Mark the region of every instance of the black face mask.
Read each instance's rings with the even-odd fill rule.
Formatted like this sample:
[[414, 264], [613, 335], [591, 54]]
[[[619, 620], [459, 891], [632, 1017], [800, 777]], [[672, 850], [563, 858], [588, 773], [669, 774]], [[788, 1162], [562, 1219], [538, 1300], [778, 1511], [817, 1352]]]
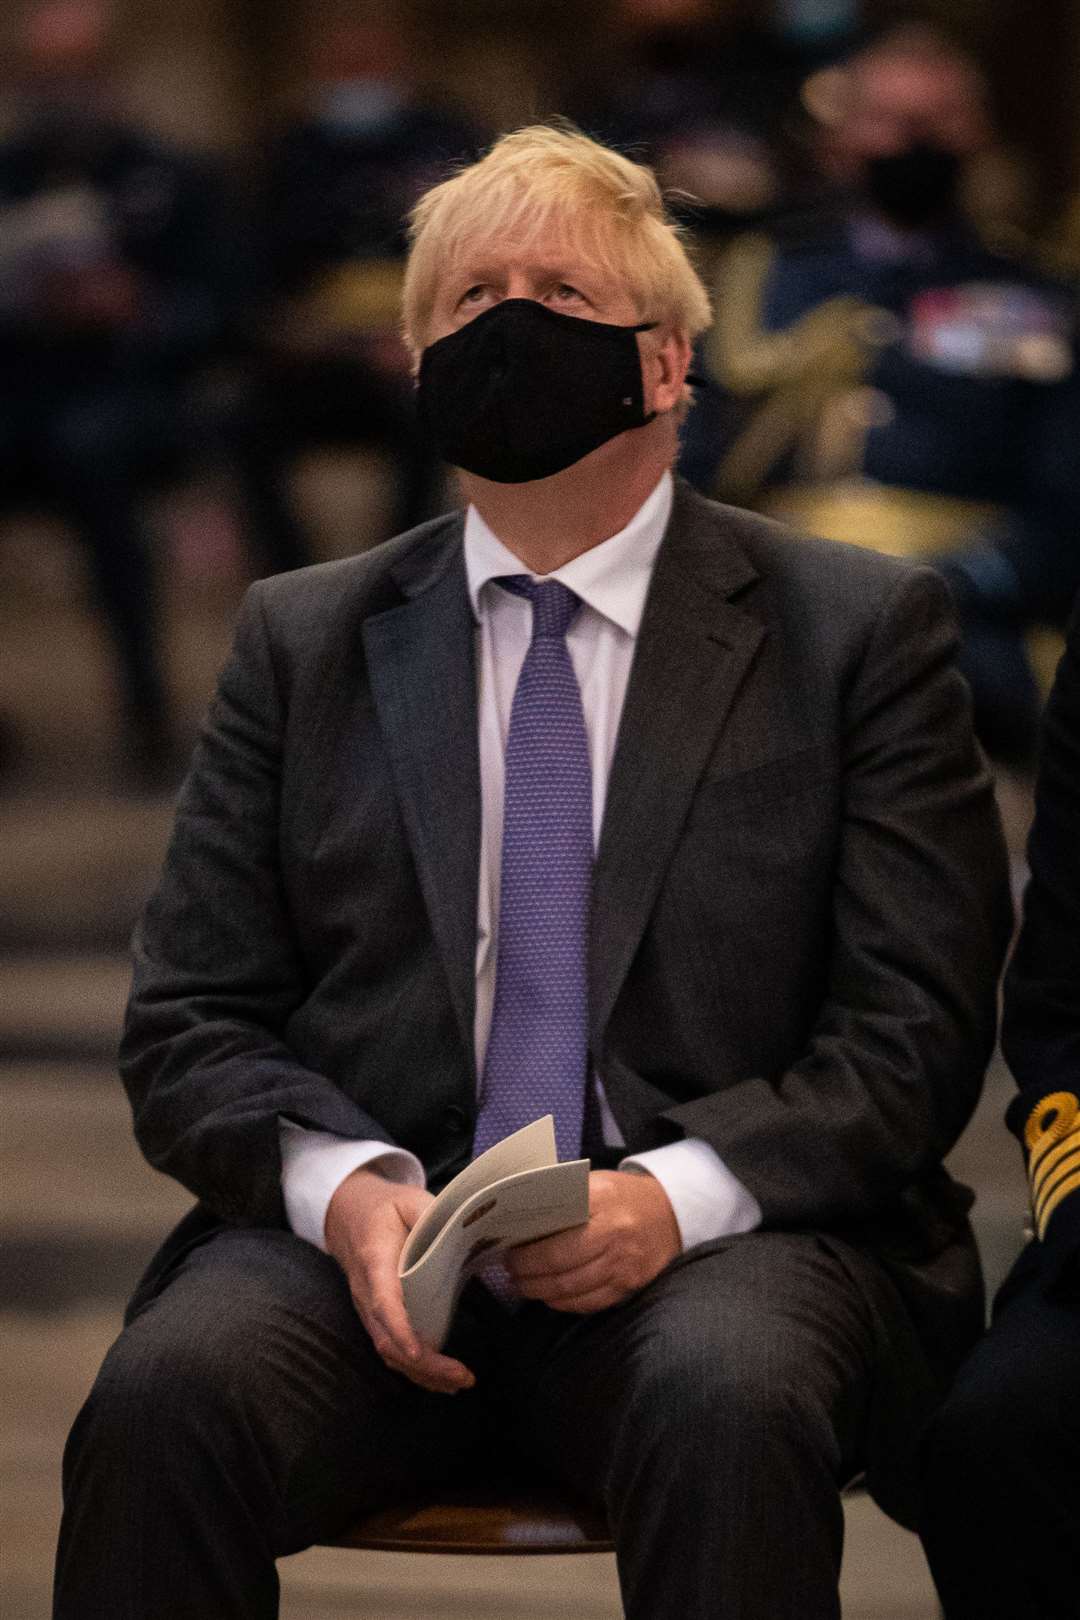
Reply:
[[561, 471], [627, 429], [646, 425], [656, 413], [645, 413], [640, 357], [635, 334], [656, 325], [618, 326], [558, 313], [531, 299], [507, 299], [428, 347], [421, 358], [417, 407], [443, 457], [452, 464], [496, 482], [517, 483], [543, 478]]
[[915, 229], [927, 225], [948, 212], [956, 205], [962, 164], [956, 154], [930, 143], [918, 143], [901, 152], [871, 159], [866, 166], [866, 188], [869, 196], [879, 210], [900, 227]]

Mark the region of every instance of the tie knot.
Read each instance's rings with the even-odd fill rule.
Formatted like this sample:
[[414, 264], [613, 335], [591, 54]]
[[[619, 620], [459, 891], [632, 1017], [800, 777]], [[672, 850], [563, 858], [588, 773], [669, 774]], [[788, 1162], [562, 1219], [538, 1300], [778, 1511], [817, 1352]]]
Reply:
[[529, 600], [533, 609], [533, 639], [540, 637], [564, 637], [581, 603], [579, 597], [558, 580], [537, 581], [525, 575], [499, 577], [495, 581], [499, 586]]

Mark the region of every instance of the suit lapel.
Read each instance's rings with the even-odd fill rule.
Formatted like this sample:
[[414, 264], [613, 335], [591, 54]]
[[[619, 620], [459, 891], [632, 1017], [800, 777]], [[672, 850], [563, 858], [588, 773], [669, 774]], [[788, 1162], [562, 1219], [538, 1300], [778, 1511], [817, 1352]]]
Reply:
[[611, 1010], [639, 943], [704, 766], [715, 747], [731, 704], [765, 632], [760, 624], [727, 600], [757, 577], [752, 566], [726, 530], [723, 514], [679, 485], [670, 523], [658, 558], [639, 634], [609, 784], [595, 876], [590, 962], [590, 1005], [594, 1048], [598, 1050]]
[[431, 925], [442, 958], [470, 1067], [474, 1058], [475, 953], [481, 805], [478, 754], [474, 623], [468, 599], [461, 545], [462, 524], [459, 518], [434, 550], [408, 556], [393, 572], [406, 602], [367, 619], [362, 631], [374, 700]]

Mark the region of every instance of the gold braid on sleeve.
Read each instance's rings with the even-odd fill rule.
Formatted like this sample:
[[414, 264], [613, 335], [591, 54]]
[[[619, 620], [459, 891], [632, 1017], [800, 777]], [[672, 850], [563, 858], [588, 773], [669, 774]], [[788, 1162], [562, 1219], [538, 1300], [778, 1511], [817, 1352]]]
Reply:
[[1080, 1098], [1072, 1092], [1060, 1091], [1041, 1099], [1028, 1118], [1023, 1135], [1029, 1152], [1028, 1165], [1032, 1209], [1039, 1238], [1044, 1239], [1050, 1218], [1063, 1200], [1080, 1189]]
[[873, 334], [880, 313], [858, 298], [837, 295], [816, 306], [786, 329], [769, 331], [762, 320], [765, 289], [775, 252], [765, 236], [750, 234], [736, 239], [720, 262], [714, 300], [716, 318], [706, 343], [706, 359], [713, 374], [729, 393], [757, 401], [753, 416], [724, 455], [716, 486], [725, 499], [751, 502], [763, 485], [773, 464], [788, 451], [812, 434], [827, 400], [863, 379], [875, 349]]

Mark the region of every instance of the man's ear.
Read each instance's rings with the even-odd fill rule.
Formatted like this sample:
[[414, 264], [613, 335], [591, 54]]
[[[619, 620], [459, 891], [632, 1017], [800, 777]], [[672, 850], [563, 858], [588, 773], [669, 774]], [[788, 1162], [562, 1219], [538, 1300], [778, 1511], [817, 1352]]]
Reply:
[[643, 376], [646, 410], [661, 414], [674, 409], [683, 398], [686, 377], [691, 361], [691, 344], [684, 333], [670, 329], [657, 333], [652, 346], [643, 353]]

